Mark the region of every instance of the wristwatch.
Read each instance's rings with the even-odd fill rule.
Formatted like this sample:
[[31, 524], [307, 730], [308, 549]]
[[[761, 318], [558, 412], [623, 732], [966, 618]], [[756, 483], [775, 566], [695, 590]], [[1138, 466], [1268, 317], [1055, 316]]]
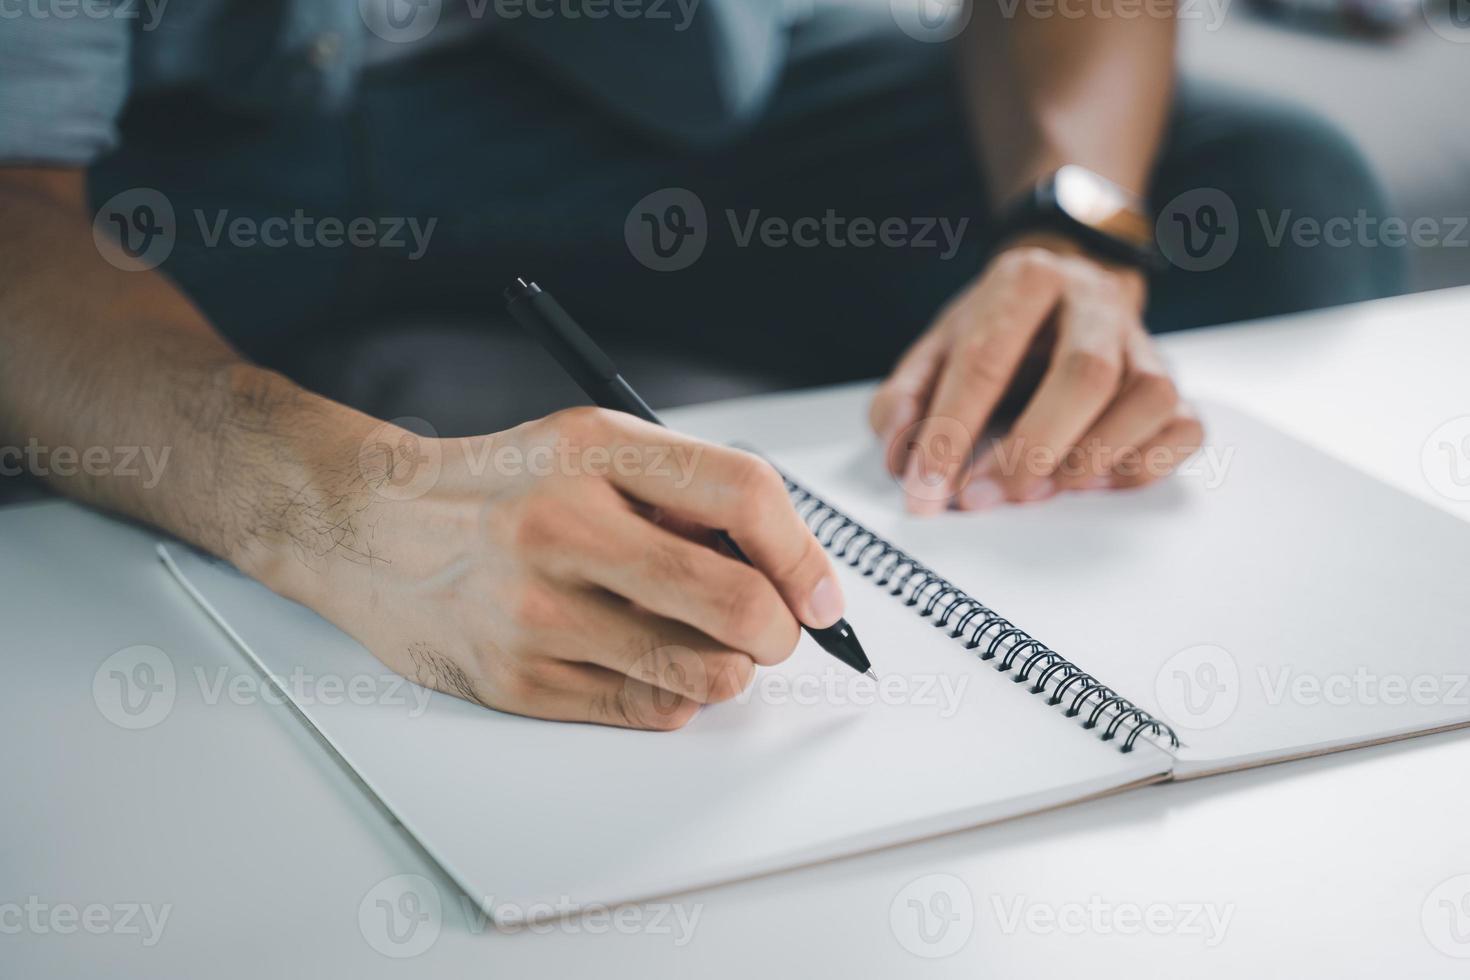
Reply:
[[1143, 202], [1124, 188], [1081, 166], [1066, 165], [1043, 178], [1029, 191], [1003, 212], [995, 227], [993, 248], [1025, 232], [1041, 231], [1058, 233], [1071, 238], [1097, 257], [1151, 271], [1161, 269], [1164, 263], [1154, 241], [1153, 222]]

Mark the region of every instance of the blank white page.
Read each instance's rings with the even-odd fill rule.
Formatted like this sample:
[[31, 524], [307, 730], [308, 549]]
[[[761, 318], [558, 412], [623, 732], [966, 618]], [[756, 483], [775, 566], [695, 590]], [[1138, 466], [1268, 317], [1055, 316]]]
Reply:
[[688, 409], [674, 416], [681, 426], [715, 440], [749, 442], [815, 490], [1136, 703], [1173, 724], [1184, 743], [1173, 775], [1187, 777], [1470, 724], [1470, 525], [1221, 404], [1205, 404], [1207, 447], [1182, 473], [1143, 490], [1065, 494], [1046, 502], [924, 519], [908, 517], [865, 424], [866, 385]]
[[540, 903], [572, 908], [653, 897], [973, 826], [1071, 802], [1165, 775], [1169, 756], [1146, 743], [1127, 755], [1068, 721], [857, 576], [843, 571], [851, 615], [889, 693], [836, 662], [806, 638], [788, 663], [760, 673], [746, 697], [705, 709], [680, 732], [650, 733], [529, 720], [435, 694], [421, 715], [402, 694], [373, 703], [298, 694], [322, 689], [318, 678], [377, 678], [389, 673], [362, 646], [308, 610], [278, 596], [220, 563], [173, 545], [165, 550], [186, 587], [288, 693], [316, 728], [424, 847], [488, 914], [506, 902], [524, 912]]

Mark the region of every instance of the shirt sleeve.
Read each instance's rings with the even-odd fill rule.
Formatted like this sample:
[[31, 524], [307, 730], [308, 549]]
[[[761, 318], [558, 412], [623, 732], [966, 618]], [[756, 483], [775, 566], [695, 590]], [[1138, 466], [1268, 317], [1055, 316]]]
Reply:
[[7, 16], [0, 10], [0, 163], [87, 166], [117, 144], [117, 121], [129, 87], [130, 20], [118, 16], [112, 5], [92, 2], [73, 7], [74, 16], [59, 18], [51, 8], [16, 5]]

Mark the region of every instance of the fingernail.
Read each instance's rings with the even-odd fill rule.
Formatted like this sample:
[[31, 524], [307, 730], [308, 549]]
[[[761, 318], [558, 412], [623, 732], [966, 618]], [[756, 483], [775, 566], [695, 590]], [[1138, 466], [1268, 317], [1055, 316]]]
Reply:
[[1021, 499], [1026, 502], [1036, 502], [1053, 496], [1056, 491], [1055, 483], [1050, 478], [1037, 481], [1022, 491]]
[[962, 510], [982, 510], [998, 505], [1004, 501], [1006, 495], [1003, 488], [997, 481], [984, 477], [970, 481], [961, 493], [959, 502]]
[[844, 610], [844, 602], [839, 586], [833, 577], [829, 576], [823, 578], [811, 592], [808, 603], [811, 620], [808, 625], [823, 628], [831, 625], [841, 618]]
[[1085, 490], [1093, 490], [1108, 488], [1112, 482], [1112, 478], [1107, 475], [1095, 475], [1089, 477], [1082, 481], [1077, 485], [1078, 489]]

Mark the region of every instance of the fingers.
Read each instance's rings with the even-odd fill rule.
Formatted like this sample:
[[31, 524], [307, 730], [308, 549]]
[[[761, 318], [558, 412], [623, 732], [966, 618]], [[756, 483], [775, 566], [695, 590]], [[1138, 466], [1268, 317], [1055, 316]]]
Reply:
[[696, 706], [728, 700], [743, 692], [755, 675], [756, 664], [748, 655], [730, 649], [684, 624], [664, 619], [605, 593], [583, 589], [563, 593], [555, 614], [538, 623], [527, 643], [541, 652], [500, 665], [489, 686], [491, 705], [534, 716], [663, 730], [689, 721]]
[[1052, 476], [1064, 457], [1098, 419], [1115, 396], [1123, 366], [1122, 337], [1131, 326], [1126, 309], [1112, 303], [1091, 284], [1074, 284], [1059, 312], [1056, 344], [1047, 372], [1009, 434], [982, 462], [965, 491], [970, 502], [980, 498], [1026, 501], [1048, 497], [1057, 490]]
[[873, 430], [880, 438], [889, 472], [895, 476], [902, 475], [907, 457], [907, 448], [894, 443], [898, 436], [917, 421], [930, 400], [943, 359], [945, 331], [934, 329], [927, 332], [906, 351], [892, 373], [878, 388], [870, 405], [869, 420]]
[[1144, 486], [1174, 471], [1202, 447], [1204, 427], [1189, 406], [1180, 406], [1175, 418], [1168, 423], [1163, 430], [1133, 451], [1124, 453], [1112, 471], [1110, 487], [1127, 488]]
[[606, 516], [596, 542], [590, 542], [578, 571], [584, 581], [625, 598], [658, 616], [680, 622], [734, 650], [745, 652], [757, 663], [771, 665], [787, 659], [799, 640], [799, 625], [772, 582], [756, 569], [655, 525], [630, 510], [616, 510]]
[[561, 660], [592, 664], [702, 704], [730, 699], [742, 691], [754, 677], [755, 663], [747, 654], [732, 649], [682, 623], [667, 620], [601, 592], [581, 590], [568, 599], [563, 626], [544, 631], [536, 641], [543, 654]]
[[730, 699], [745, 689], [755, 675], [755, 661], [746, 653], [734, 650], [684, 624], [668, 620], [606, 595], [587, 591], [577, 598], [578, 610], [568, 617], [576, 623], [556, 646], [558, 657], [597, 665], [700, 703], [712, 703]]
[[[952, 342], [939, 374], [934, 393], [908, 455], [904, 473], [907, 509], [918, 514], [933, 514], [945, 509], [968, 476], [972, 448], [1005, 394], [1030, 345], [1059, 300], [1064, 280], [1055, 257], [1040, 249], [1018, 249], [1001, 255], [982, 277], [975, 289], [946, 315], [955, 319]], [[955, 446], [957, 435], [963, 437], [963, 445]]]
[[539, 668], [534, 679], [523, 682], [517, 689], [514, 702], [506, 705], [491, 704], [501, 710], [553, 721], [580, 722], [654, 731], [672, 731], [683, 727], [698, 713], [700, 702], [592, 664], [552, 661]]
[[1140, 330], [1129, 334], [1127, 364], [1121, 389], [1103, 415], [1081, 439], [1063, 461], [1054, 477], [1058, 489], [1095, 489], [1113, 485], [1113, 468], [1153, 437], [1159, 435], [1176, 417], [1179, 407], [1179, 396], [1150, 338]]
[[690, 467], [686, 484], [644, 472], [611, 473], [608, 478], [620, 491], [637, 500], [709, 528], [723, 529], [733, 538], [758, 571], [772, 583], [785, 605], [801, 622], [816, 627], [828, 627], [843, 615], [843, 595], [828, 557], [793, 507], [781, 477], [768, 463], [751, 454], [683, 437], [624, 415], [606, 422], [612, 431], [603, 434], [610, 439], [675, 440], [675, 447], [697, 455], [697, 463]]

